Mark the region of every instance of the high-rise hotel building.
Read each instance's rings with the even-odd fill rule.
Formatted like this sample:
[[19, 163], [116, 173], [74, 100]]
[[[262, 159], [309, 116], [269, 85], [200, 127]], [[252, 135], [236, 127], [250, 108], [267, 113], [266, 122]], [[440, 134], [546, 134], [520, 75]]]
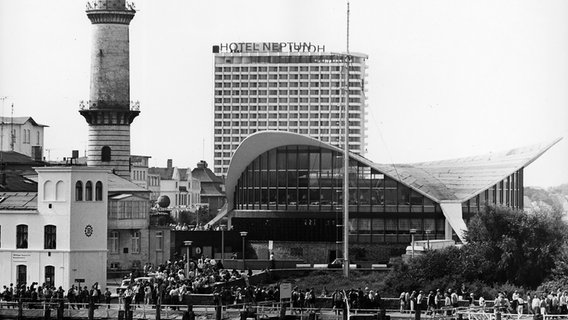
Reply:
[[350, 53], [350, 64], [345, 63], [346, 54], [326, 52], [325, 47], [306, 43], [284, 43], [233, 43], [213, 46], [214, 62], [214, 173], [223, 175], [227, 173], [231, 157], [241, 141], [251, 134], [263, 130], [280, 130], [307, 135], [336, 146], [343, 146], [343, 129], [345, 89], [345, 67], [349, 65], [348, 105], [349, 129], [349, 151], [364, 155], [366, 148], [366, 55]]

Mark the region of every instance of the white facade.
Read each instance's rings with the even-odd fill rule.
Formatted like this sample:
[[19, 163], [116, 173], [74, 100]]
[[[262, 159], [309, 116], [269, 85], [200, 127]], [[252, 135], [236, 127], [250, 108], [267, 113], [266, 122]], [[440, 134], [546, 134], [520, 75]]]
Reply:
[[148, 172], [148, 168], [149, 168], [148, 164], [150, 156], [143, 156], [131, 155], [130, 158], [131, 168], [130, 172], [131, 176], [131, 181], [136, 184], [143, 188], [148, 189], [148, 179], [149, 181]]
[[[343, 55], [323, 52], [297, 52], [263, 51], [249, 52], [223, 52], [214, 54], [214, 173], [226, 175], [231, 157], [241, 141], [249, 135], [261, 130], [281, 130], [306, 135], [338, 147], [342, 141], [342, 133], [344, 114], [343, 109], [345, 94], [345, 65]], [[367, 56], [362, 54], [351, 54], [352, 59], [349, 74], [349, 121], [350, 129], [349, 148], [351, 152], [364, 155], [366, 151], [366, 100], [365, 93]], [[264, 47], [255, 44], [244, 48], [260, 48]]]
[[42, 160], [43, 156], [44, 136], [44, 129], [45, 125], [38, 124], [30, 117], [0, 117], [0, 151], [13, 151], [24, 154], [37, 160]]
[[[96, 282], [106, 284], [107, 236], [107, 210], [108, 170], [90, 167], [46, 167], [36, 169], [38, 176], [37, 208], [26, 210], [17, 207], [9, 208], [3, 207], [0, 211], [0, 284], [17, 283], [19, 277], [24, 277], [29, 286], [33, 281], [41, 284], [51, 281], [57, 287], [61, 286], [66, 289], [78, 280], [89, 286]], [[26, 226], [27, 230], [25, 236], [27, 245], [22, 245], [23, 233], [18, 234], [19, 226]], [[46, 236], [47, 228], [55, 228], [55, 239]], [[53, 275], [48, 274], [53, 270]], [[21, 273], [25, 269], [25, 274]]]

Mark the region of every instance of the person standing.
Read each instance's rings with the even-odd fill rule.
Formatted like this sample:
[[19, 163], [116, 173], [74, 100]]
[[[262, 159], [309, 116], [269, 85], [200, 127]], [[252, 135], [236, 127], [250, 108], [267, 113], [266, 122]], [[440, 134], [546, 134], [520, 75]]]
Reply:
[[270, 264], [270, 269], [275, 269], [275, 259], [274, 252], [270, 252], [269, 260]]
[[433, 314], [436, 308], [436, 301], [434, 292], [431, 290], [428, 295], [427, 298], [427, 315], [432, 314]]
[[517, 306], [516, 310], [519, 318], [522, 316], [524, 309], [525, 302], [521, 294], [518, 294], [517, 299]]
[[104, 296], [104, 300], [107, 305], [107, 309], [110, 309], [111, 297], [111, 293], [108, 288], [105, 288]]

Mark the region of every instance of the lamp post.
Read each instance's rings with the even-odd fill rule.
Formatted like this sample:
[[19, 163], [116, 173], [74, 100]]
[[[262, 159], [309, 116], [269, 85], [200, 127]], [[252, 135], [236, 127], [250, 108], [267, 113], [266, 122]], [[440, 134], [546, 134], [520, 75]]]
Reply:
[[245, 259], [245, 237], [247, 236], [248, 232], [244, 231], [241, 231], [240, 234], [242, 238], [242, 252], [243, 266], [243, 270], [246, 270]]
[[222, 224], [220, 225], [221, 231], [221, 263], [224, 264], [224, 257], [225, 253], [224, 248], [225, 248], [224, 243], [225, 243], [224, 236], [224, 232], [227, 226], [228, 225]]
[[185, 276], [188, 277], [189, 273], [190, 252], [190, 249], [193, 241], [184, 241], [184, 245], [186, 246], [186, 272]]
[[426, 230], [425, 231], [427, 238], [427, 249], [430, 250], [430, 245], [429, 236], [432, 231], [433, 230], [428, 229]]
[[414, 258], [415, 252], [415, 235], [417, 231], [417, 229], [410, 229], [409, 231], [411, 235], [412, 251], [412, 258]]

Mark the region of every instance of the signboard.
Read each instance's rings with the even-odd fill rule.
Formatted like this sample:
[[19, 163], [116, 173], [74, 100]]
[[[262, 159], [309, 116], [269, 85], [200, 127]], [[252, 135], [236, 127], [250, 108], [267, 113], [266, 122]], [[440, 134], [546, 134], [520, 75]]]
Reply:
[[286, 299], [291, 299], [292, 288], [291, 283], [281, 283], [280, 286], [280, 298], [281, 300]]
[[213, 46], [213, 53], [226, 52], [236, 53], [255, 52], [325, 52], [325, 45], [319, 45], [308, 42], [262, 42], [258, 43], [252, 42], [234, 42], [230, 43], [223, 43], [219, 45]]
[[273, 250], [273, 241], [271, 240], [269, 240], [268, 244], [268, 248], [269, 250]]
[[29, 261], [31, 257], [31, 253], [12, 253], [12, 261], [15, 262], [29, 262]]
[[85, 281], [85, 279], [83, 278], [79, 278], [75, 279], [75, 282], [78, 283], [84, 283]]

